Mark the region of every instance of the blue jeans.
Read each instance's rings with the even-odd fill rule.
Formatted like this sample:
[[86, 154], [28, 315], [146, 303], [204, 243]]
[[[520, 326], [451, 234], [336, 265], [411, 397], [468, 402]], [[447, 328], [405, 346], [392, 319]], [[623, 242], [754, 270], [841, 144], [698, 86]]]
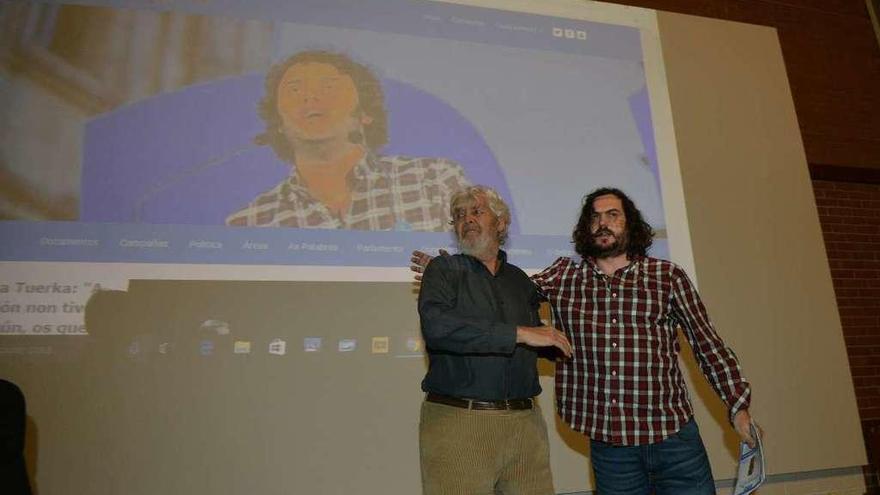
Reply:
[[653, 493], [657, 495], [715, 495], [716, 491], [709, 461], [696, 423], [692, 417], [678, 432], [657, 443], [638, 446], [615, 446], [604, 442], [591, 440], [591, 460], [596, 480], [598, 495], [647, 495]]

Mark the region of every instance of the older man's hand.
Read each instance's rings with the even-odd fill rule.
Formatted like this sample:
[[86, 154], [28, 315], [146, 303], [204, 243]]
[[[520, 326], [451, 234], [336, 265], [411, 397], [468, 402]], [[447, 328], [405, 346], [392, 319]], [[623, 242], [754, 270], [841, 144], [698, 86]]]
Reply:
[[545, 325], [538, 327], [533, 327], [517, 326], [517, 333], [516, 342], [525, 344], [534, 347], [557, 347], [566, 357], [570, 358], [572, 354], [572, 350], [570, 342], [562, 332], [551, 326]]
[[[416, 282], [420, 282], [422, 278], [422, 274], [429, 263], [433, 258], [432, 256], [419, 250], [412, 251], [410, 269], [415, 272], [414, 279]], [[438, 253], [442, 256], [446, 256], [450, 254], [446, 250], [440, 249]]]

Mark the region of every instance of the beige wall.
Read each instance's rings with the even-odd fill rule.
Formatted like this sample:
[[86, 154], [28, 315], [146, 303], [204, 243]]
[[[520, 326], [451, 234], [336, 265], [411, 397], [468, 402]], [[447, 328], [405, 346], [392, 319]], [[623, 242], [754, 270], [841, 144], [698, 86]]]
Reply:
[[[776, 32], [769, 28], [660, 12], [659, 23], [699, 289], [721, 333], [738, 354], [754, 386], [754, 414], [767, 431], [766, 447], [772, 474], [866, 464], [866, 460], [834, 295], [801, 141]], [[727, 477], [731, 471], [723, 443], [731, 439], [720, 431], [721, 414], [714, 399], [705, 401], [717, 421], [703, 421], [705, 436], [718, 477]], [[705, 387], [698, 387], [697, 396], [708, 397]]]

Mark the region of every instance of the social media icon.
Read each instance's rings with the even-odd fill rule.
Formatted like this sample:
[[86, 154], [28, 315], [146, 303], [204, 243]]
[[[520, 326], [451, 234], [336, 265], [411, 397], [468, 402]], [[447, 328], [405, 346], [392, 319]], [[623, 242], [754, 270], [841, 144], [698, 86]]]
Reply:
[[555, 27], [553, 28], [552, 29], [552, 33], [554, 37], [559, 37], [559, 38], [563, 37], [564, 33], [562, 28]]
[[586, 40], [587, 36], [587, 35], [586, 31], [582, 30], [577, 30], [576, 32], [576, 36], [578, 40]]
[[575, 30], [571, 29], [566, 29], [565, 28], [564, 33], [565, 38], [570, 39], [574, 39], [576, 35], [575, 34]]
[[340, 339], [338, 343], [338, 352], [351, 352], [356, 350], [357, 344], [356, 339]]

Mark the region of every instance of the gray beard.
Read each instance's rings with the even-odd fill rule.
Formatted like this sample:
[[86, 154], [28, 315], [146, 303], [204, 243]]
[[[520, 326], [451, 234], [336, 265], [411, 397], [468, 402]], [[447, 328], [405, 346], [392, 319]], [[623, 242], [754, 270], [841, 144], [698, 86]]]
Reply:
[[492, 240], [488, 237], [480, 233], [480, 236], [472, 242], [465, 242], [458, 238], [458, 248], [460, 253], [469, 255], [481, 259], [485, 257], [489, 257], [498, 254], [489, 251], [492, 247]]

